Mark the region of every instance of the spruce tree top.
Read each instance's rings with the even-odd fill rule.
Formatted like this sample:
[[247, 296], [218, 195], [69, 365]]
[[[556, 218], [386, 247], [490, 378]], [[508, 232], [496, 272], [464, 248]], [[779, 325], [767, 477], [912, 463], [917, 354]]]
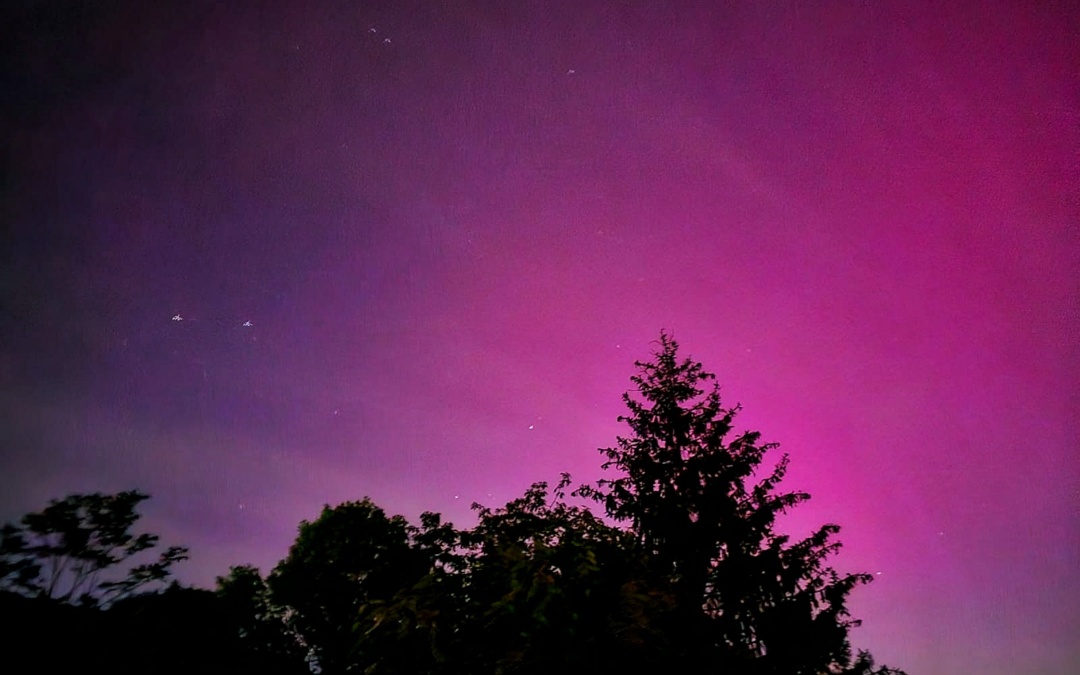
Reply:
[[777, 491], [790, 460], [784, 454], [770, 470], [762, 470], [765, 455], [778, 444], [760, 442], [760, 432], [731, 433], [740, 406], [723, 408], [715, 376], [694, 360], [679, 357], [677, 341], [664, 331], [652, 362], [635, 362], [634, 389], [622, 395], [629, 412], [618, 419], [629, 426], [630, 434], [618, 437], [616, 447], [600, 449], [606, 458], [603, 468], [617, 474], [577, 493], [601, 502], [610, 518], [627, 524], [641, 552], [651, 563], [653, 578], [669, 588], [676, 604], [669, 626], [675, 650], [688, 660], [711, 664], [728, 672], [794, 674], [871, 672], [869, 656], [862, 653], [853, 666], [848, 633], [858, 622], [849, 618], [845, 600], [854, 587], [873, 579], [867, 574], [840, 575], [824, 563], [841, 545], [833, 539], [840, 527], [828, 523], [797, 543], [773, 530], [779, 515], [810, 497], [807, 493]]

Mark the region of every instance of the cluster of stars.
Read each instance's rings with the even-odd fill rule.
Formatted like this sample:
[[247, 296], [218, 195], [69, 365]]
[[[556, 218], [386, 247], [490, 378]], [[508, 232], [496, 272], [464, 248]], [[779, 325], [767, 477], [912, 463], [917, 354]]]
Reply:
[[[378, 30], [374, 27], [369, 27], [369, 33], [378, 35]], [[381, 41], [385, 44], [392, 44], [390, 37], [386, 37]]]
[[[171, 321], [176, 322], [180, 322], [185, 321], [181, 314], [178, 313], [171, 317]], [[249, 328], [254, 326], [251, 320], [246, 320], [239, 326]]]

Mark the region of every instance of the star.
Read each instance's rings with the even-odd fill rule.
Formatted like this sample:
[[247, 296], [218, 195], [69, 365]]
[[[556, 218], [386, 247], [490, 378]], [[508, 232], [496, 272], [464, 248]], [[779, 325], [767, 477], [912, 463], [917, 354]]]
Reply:
[[171, 320], [174, 321], [182, 321], [183, 319], [180, 314], [177, 314], [173, 316]]

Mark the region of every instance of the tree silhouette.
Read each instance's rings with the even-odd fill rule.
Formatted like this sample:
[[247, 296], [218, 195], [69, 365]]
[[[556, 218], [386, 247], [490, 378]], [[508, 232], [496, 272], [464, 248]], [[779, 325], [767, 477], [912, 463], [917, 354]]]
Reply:
[[788, 466], [787, 454], [762, 476], [760, 472], [767, 453], [778, 445], [761, 442], [759, 431], [730, 436], [739, 407], [723, 408], [714, 375], [692, 360], [679, 358], [677, 342], [663, 332], [653, 362], [636, 362], [639, 372], [631, 378], [638, 396], [622, 395], [630, 414], [618, 418], [629, 425], [630, 435], [617, 438], [617, 446], [600, 450], [608, 458], [602, 468], [615, 470], [619, 475], [579, 489], [578, 494], [598, 501], [613, 520], [627, 523], [637, 546], [650, 560], [657, 575], [670, 583], [677, 607], [671, 626], [675, 659], [690, 663], [707, 663], [739, 673], [781, 673], [795, 675], [840, 672], [852, 665], [849, 629], [859, 623], [849, 617], [845, 602], [852, 589], [872, 579], [866, 574], [841, 575], [824, 563], [841, 545], [833, 539], [840, 527], [828, 523], [804, 540], [793, 543], [773, 530], [778, 516], [810, 497], [804, 492], [780, 492], [776, 489]]
[[[136, 535], [131, 531], [139, 517], [136, 507], [149, 496], [135, 490], [113, 494], [74, 494], [60, 500], [52, 500], [44, 510], [23, 516], [19, 525], [5, 524], [0, 532], [0, 590], [17, 593], [30, 597], [44, 597], [67, 603], [90, 604], [104, 606], [168, 579], [173, 565], [187, 558], [187, 548], [172, 546], [161, 552], [156, 561], [130, 566], [131, 558], [158, 545], [158, 535], [146, 533]], [[127, 569], [124, 577], [109, 579], [110, 573]]]
[[220, 604], [220, 608], [234, 629], [239, 642], [246, 652], [249, 666], [258, 666], [254, 671], [268, 673], [300, 673], [309, 672], [306, 662], [307, 655], [302, 643], [289, 628], [285, 609], [272, 603], [268, 586], [258, 569], [250, 565], [232, 566], [227, 576], [217, 578], [216, 594]]
[[475, 503], [479, 523], [471, 530], [457, 531], [433, 514], [424, 514], [421, 527], [412, 531], [413, 546], [425, 551], [431, 566], [427, 575], [389, 599], [370, 602], [360, 610], [358, 651], [362, 672], [432, 674], [471, 673], [594, 673], [641, 666], [649, 654], [641, 647], [656, 641], [656, 618], [671, 598], [651, 592], [644, 579], [645, 563], [636, 558], [626, 532], [604, 523], [585, 508], [565, 503], [564, 491], [571, 479], [566, 475], [551, 494], [545, 482], [535, 483], [520, 497], [495, 510]]
[[361, 607], [373, 601], [390, 599], [398, 590], [412, 585], [428, 571], [428, 563], [410, 544], [408, 523], [400, 516], [389, 517], [368, 498], [361, 501], [345, 503], [333, 508], [325, 507], [317, 520], [300, 524], [298, 536], [288, 555], [270, 574], [268, 582], [272, 603], [284, 608], [288, 624], [309, 651], [309, 656], [323, 674], [344, 673], [357, 659], [356, 621]]
[[[269, 575], [270, 605], [252, 604], [254, 616], [284, 616], [320, 671], [427, 675], [576, 673], [686, 669], [703, 666], [736, 675], [881, 675], [900, 672], [876, 666], [867, 652], [852, 658], [846, 597], [870, 576], [838, 573], [825, 563], [839, 549], [837, 525], [827, 524], [797, 542], [775, 530], [778, 517], [810, 496], [777, 489], [789, 464], [786, 454], [769, 467], [765, 457], [777, 445], [761, 442], [759, 432], [731, 433], [739, 407], [723, 408], [714, 376], [699, 363], [679, 357], [676, 341], [663, 332], [653, 362], [636, 364], [635, 392], [623, 395], [630, 414], [620, 418], [632, 432], [602, 451], [612, 476], [570, 494], [599, 502], [608, 521], [565, 499], [570, 477], [566, 474], [551, 493], [542, 481], [499, 509], [473, 504], [479, 520], [471, 530], [458, 530], [434, 513], [424, 513], [417, 528], [398, 516], [389, 518], [368, 499], [325, 509], [317, 521], [303, 524], [288, 557]], [[257, 597], [261, 582], [256, 572], [234, 570], [233, 586], [249, 586], [248, 596]]]
[[463, 534], [435, 513], [426, 512], [421, 515], [419, 527], [408, 526], [408, 535], [418, 576], [414, 583], [404, 585], [391, 596], [369, 598], [360, 608], [356, 622], [357, 654], [361, 656], [365, 673], [410, 673], [415, 674], [456, 672], [476, 654], [462, 649], [468, 634], [471, 601], [466, 589], [469, 561], [462, 540]]
[[138, 593], [117, 601], [107, 611], [99, 612], [95, 622], [102, 626], [104, 635], [98, 639], [96, 658], [80, 658], [80, 669], [109, 672], [119, 675], [185, 675], [191, 673], [221, 674], [262, 673], [267, 675], [281, 673], [300, 674], [298, 670], [282, 670], [283, 662], [260, 661], [241, 641], [233, 618], [224, 610], [222, 600], [212, 591], [181, 586], [175, 583], [160, 592]]
[[[789, 458], [765, 462], [777, 444], [762, 442], [759, 432], [731, 433], [740, 407], [723, 408], [714, 376], [693, 360], [680, 358], [674, 338], [662, 332], [654, 361], [636, 364], [635, 389], [623, 395], [629, 433], [603, 452], [608, 477], [569, 493], [570, 476], [566, 473], [552, 491], [540, 481], [499, 509], [474, 504], [477, 525], [461, 531], [435, 513], [422, 513], [418, 527], [385, 512], [368, 499], [325, 507], [315, 521], [302, 521], [288, 554], [265, 579], [254, 566], [235, 566], [210, 591], [163, 584], [187, 549], [170, 547], [154, 563], [132, 564], [133, 557], [156, 546], [156, 534], [132, 534], [143, 493], [71, 495], [0, 530], [0, 614], [21, 617], [11, 635], [19, 646], [65, 644], [66, 650], [39, 649], [45, 672], [93, 669], [119, 673], [363, 673], [367, 675], [521, 675], [708, 670], [736, 675], [904, 675], [876, 663], [867, 651], [852, 655], [847, 597], [869, 574], [840, 574], [826, 563], [839, 548], [837, 525], [827, 524], [798, 541], [776, 531], [778, 517], [810, 496], [779, 490]], [[0, 670], [16, 668], [22, 653], [0, 649]]]

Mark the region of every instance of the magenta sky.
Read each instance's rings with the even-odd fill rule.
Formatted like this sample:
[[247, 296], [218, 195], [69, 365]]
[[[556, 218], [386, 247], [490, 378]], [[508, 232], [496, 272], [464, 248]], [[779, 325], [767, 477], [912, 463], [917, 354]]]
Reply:
[[[633, 360], [645, 358], [662, 327], [719, 377], [727, 402], [744, 404], [742, 420], [793, 455], [787, 488], [808, 490], [815, 498], [787, 522], [796, 533], [827, 520], [843, 525], [840, 569], [879, 572], [877, 582], [855, 594], [856, 644], [915, 675], [1066, 675], [1080, 660], [1078, 427], [1080, 231], [1080, 14], [1072, 3], [747, 3], [483, 2], [468, 12], [437, 2], [278, 2], [262, 13], [206, 1], [185, 12], [111, 5], [62, 21], [4, 21], [3, 135], [7, 142], [1, 209], [11, 231], [0, 318], [0, 520], [70, 492], [144, 488], [148, 525], [194, 550], [182, 578], [207, 585], [231, 564], [253, 562], [268, 570], [285, 553], [299, 522], [323, 505], [369, 495], [390, 512], [441, 511], [464, 526], [472, 500], [497, 505], [565, 469], [582, 481], [599, 477], [597, 447], [612, 444]], [[53, 2], [23, 2], [48, 16]]]

